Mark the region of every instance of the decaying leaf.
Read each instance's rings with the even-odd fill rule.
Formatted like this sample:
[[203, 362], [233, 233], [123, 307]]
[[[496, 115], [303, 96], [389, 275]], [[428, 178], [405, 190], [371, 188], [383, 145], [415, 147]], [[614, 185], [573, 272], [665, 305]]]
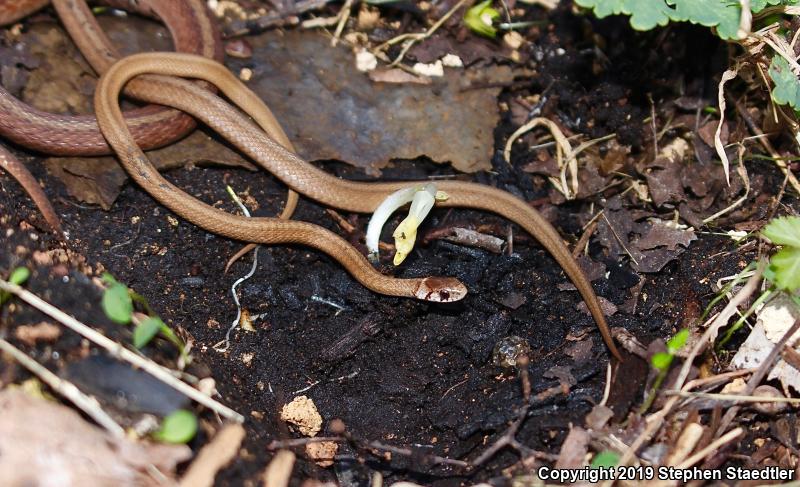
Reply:
[[41, 399], [34, 398], [19, 390], [7, 389], [0, 392], [0, 462], [0, 477], [5, 485], [74, 486], [108, 486], [131, 485], [151, 486], [162, 485], [147, 472], [154, 467], [168, 480], [173, 478], [176, 465], [191, 456], [191, 450], [186, 445], [170, 445], [152, 444], [115, 437], [82, 419], [78, 413], [67, 407]]
[[677, 258], [696, 237], [693, 229], [676, 225], [670, 222], [652, 218], [648, 221], [637, 221], [643, 218], [628, 210], [620, 207], [618, 201], [611, 199], [603, 218], [598, 221], [598, 237], [602, 245], [618, 256], [627, 256], [634, 270], [638, 272], [658, 272], [669, 262]]
[[[770, 353], [776, 344], [800, 316], [800, 311], [795, 303], [788, 297], [781, 295], [764, 306], [758, 313], [758, 319], [749, 336], [740, 347], [731, 362], [731, 368], [735, 369], [750, 368], [757, 368]], [[800, 371], [781, 358], [777, 362], [770, 371], [767, 380], [778, 379], [785, 389], [791, 387], [800, 392]], [[800, 336], [800, 331], [787, 342], [787, 346], [797, 347], [797, 340]]]
[[[252, 39], [254, 57], [246, 63], [254, 68], [254, 75], [249, 84], [269, 105], [304, 159], [311, 160], [336, 159], [361, 167], [374, 174], [393, 159], [411, 159], [424, 155], [437, 162], [451, 162], [456, 169], [468, 172], [488, 169], [494, 144], [493, 132], [498, 121], [497, 84], [511, 80], [511, 70], [506, 66], [488, 66], [468, 71], [446, 68], [442, 78], [432, 79], [430, 85], [375, 83], [353, 67], [353, 53], [344, 47], [332, 48], [328, 38], [303, 32], [270, 32]], [[238, 70], [246, 62], [234, 60], [231, 69]]]
[[[117, 197], [128, 176], [114, 157], [52, 157], [43, 161], [48, 171], [63, 182], [71, 196], [83, 202], [100, 205], [104, 209], [109, 209]], [[216, 141], [204, 132], [197, 130], [182, 140], [163, 148], [147, 152], [148, 156], [155, 167], [161, 171], [193, 164], [200, 165], [209, 164], [244, 168], [254, 170], [256, 167], [230, 148]]]

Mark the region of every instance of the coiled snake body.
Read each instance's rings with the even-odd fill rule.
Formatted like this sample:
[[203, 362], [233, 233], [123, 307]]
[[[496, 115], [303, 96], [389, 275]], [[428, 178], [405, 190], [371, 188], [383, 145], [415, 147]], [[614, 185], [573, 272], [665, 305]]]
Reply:
[[[136, 131], [138, 119], [123, 117], [117, 98], [122, 89], [140, 100], [173, 107], [194, 115], [284, 182], [291, 189], [327, 205], [353, 212], [372, 212], [387, 195], [410, 183], [360, 183], [338, 179], [298, 158], [275, 118], [263, 102], [223, 66], [206, 57], [172, 53], [130, 55], [108, 69], [107, 65], [114, 55], [105, 57], [106, 65], [95, 68], [104, 72], [95, 95], [97, 121], [105, 137], [133, 179], [163, 204], [185, 219], [214, 233], [245, 241], [264, 243], [297, 243], [320, 249], [335, 258], [362, 284], [379, 293], [436, 301], [456, 301], [466, 295], [466, 288], [454, 278], [429, 278], [399, 279], [379, 274], [356, 249], [332, 232], [308, 223], [271, 218], [246, 218], [232, 215], [200, 202], [171, 184], [155, 170], [138, 145], [149, 146]], [[553, 227], [531, 206], [507, 192], [483, 185], [463, 182], [443, 181], [437, 183], [438, 188], [448, 193], [449, 199], [441, 205], [473, 208], [494, 212], [516, 222], [537, 239], [551, 253], [580, 292], [612, 353], [620, 358], [593, 289]], [[0, 133], [28, 147], [45, 151], [27, 136], [15, 139], [9, 116], [22, 114], [25, 121], [37, 119], [31, 110], [19, 109], [0, 92]], [[226, 97], [255, 119], [256, 125], [213, 93], [196, 84], [174, 76], [205, 80], [217, 86]], [[61, 4], [75, 8], [83, 0], [54, 0], [62, 18]], [[153, 6], [174, 3], [141, 0], [137, 3]], [[293, 206], [294, 196], [287, 204], [290, 213]], [[0, 0], [0, 13], [6, 1]]]

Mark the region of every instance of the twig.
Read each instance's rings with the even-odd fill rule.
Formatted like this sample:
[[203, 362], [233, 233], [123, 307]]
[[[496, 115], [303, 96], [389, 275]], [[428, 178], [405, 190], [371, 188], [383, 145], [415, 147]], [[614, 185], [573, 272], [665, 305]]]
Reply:
[[111, 355], [127, 362], [141, 369], [190, 398], [226, 418], [240, 422], [244, 422], [244, 417], [240, 414], [187, 384], [175, 378], [168, 369], [127, 349], [121, 344], [115, 342], [40, 298], [36, 295], [16, 285], [0, 279], [0, 289], [12, 293], [35, 308], [60, 322], [72, 330], [108, 351]]
[[262, 476], [263, 484], [266, 487], [285, 487], [289, 485], [291, 475], [295, 460], [295, 454], [290, 450], [280, 450], [270, 462], [266, 468]]
[[755, 135], [762, 146], [771, 156], [773, 161], [788, 179], [793, 189], [800, 195], [800, 182], [782, 159], [763, 132], [755, 122], [742, 104], [738, 100], [734, 100], [735, 107], [747, 126], [751, 133]]
[[719, 449], [721, 446], [730, 442], [742, 435], [744, 431], [742, 428], [736, 428], [716, 440], [675, 467], [677, 469], [687, 469], [713, 452]]
[[0, 339], [0, 349], [11, 356], [32, 373], [38, 377], [55, 391], [66, 398], [114, 436], [120, 438], [125, 436], [125, 430], [111, 418], [101, 407], [96, 399], [81, 392], [74, 384], [59, 377], [4, 339]]
[[427, 30], [423, 33], [410, 33], [402, 34], [391, 39], [378, 46], [377, 48], [373, 49], [373, 53], [380, 58], [379, 54], [386, 58], [382, 51], [387, 48], [399, 42], [404, 41], [400, 54], [389, 65], [390, 67], [398, 65], [402, 60], [410, 48], [417, 42], [427, 39], [441, 27], [454, 13], [465, 5], [470, 0], [459, 0], [453, 7], [438, 20]]
[[746, 301], [756, 289], [761, 279], [762, 274], [767, 263], [762, 259], [759, 263], [755, 273], [750, 277], [742, 289], [731, 299], [722, 312], [715, 317], [702, 336], [695, 344], [691, 351], [685, 360], [678, 376], [674, 384], [674, 390], [680, 389], [688, 376], [691, 367], [694, 360], [697, 356], [716, 336], [719, 329], [727, 323], [729, 319], [737, 310], [739, 305]]
[[651, 112], [650, 120], [651, 118], [651, 127], [653, 135], [653, 141], [654, 159], [657, 159], [659, 154], [658, 145], [658, 134], [657, 125], [655, 104], [651, 93], [648, 93], [647, 96], [650, 106]]
[[226, 425], [216, 433], [213, 439], [202, 448], [181, 479], [178, 487], [211, 487], [218, 472], [234, 458], [239, 451], [240, 446], [246, 435], [245, 431], [241, 424], [233, 423]]
[[664, 395], [671, 396], [678, 396], [686, 398], [696, 398], [709, 399], [723, 402], [758, 403], [779, 403], [800, 404], [800, 398], [761, 396], [757, 396], [741, 394], [730, 394], [678, 391], [665, 391]]
[[[744, 395], [750, 395], [760, 383], [772, 367], [774, 362], [778, 357], [786, 344], [800, 328], [800, 318], [794, 322], [794, 323], [774, 346], [770, 353], [760, 365], [755, 373], [749, 379], [746, 387], [742, 393]], [[720, 422], [720, 425], [717, 431], [717, 436], [727, 428], [733, 420], [740, 408], [739, 406], [732, 406], [725, 414]]]
[[353, 4], [353, 0], [345, 0], [343, 5], [338, 16], [338, 22], [333, 36], [331, 40], [331, 46], [335, 48], [338, 43], [342, 32], [347, 21], [350, 16], [350, 12]]
[[[360, 441], [348, 435], [348, 437], [339, 436], [319, 437], [302, 438], [287, 440], [274, 440], [267, 445], [267, 449], [271, 450], [291, 448], [312, 443], [327, 442], [351, 442], [363, 448], [381, 450], [408, 457], [420, 457], [420, 452], [407, 448], [402, 448], [389, 445], [376, 441]], [[426, 454], [422, 456], [432, 464], [443, 464], [465, 468], [471, 465], [467, 462], [453, 459], [436, 455]]]
[[301, 0], [296, 2], [289, 2], [292, 4], [291, 8], [281, 12], [273, 12], [254, 20], [232, 22], [225, 33], [225, 38], [247, 35], [257, 34], [271, 27], [282, 25], [289, 23], [296, 23], [296, 16], [312, 10], [318, 10], [333, 0]]
[[612, 372], [612, 366], [610, 360], [607, 364], [606, 377], [603, 395], [602, 399], [598, 405], [601, 406], [605, 406], [610, 396]]

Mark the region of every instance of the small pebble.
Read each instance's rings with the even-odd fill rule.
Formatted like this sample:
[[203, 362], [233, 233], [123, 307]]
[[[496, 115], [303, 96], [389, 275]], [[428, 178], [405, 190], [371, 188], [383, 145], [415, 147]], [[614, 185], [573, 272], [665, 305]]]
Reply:
[[[767, 415], [774, 415], [784, 411], [787, 407], [787, 404], [783, 402], [758, 402], [753, 404], [752, 408], [761, 413]], [[760, 397], [781, 398], [786, 397], [779, 390], [774, 387], [767, 385], [760, 385], [753, 390], [752, 396]]]
[[529, 357], [531, 353], [531, 348], [526, 340], [518, 336], [509, 336], [500, 340], [494, 347], [492, 355], [494, 364], [501, 367], [508, 368], [516, 366], [518, 359], [522, 356]]

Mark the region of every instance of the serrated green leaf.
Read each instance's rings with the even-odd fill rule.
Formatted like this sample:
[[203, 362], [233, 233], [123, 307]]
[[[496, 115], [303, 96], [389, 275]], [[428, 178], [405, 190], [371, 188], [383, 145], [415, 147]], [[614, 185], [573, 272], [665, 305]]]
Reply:
[[133, 343], [136, 348], [140, 349], [149, 343], [161, 329], [167, 327], [159, 317], [148, 317], [142, 321], [135, 329], [133, 335]]
[[689, 330], [684, 328], [677, 333], [671, 339], [667, 341], [667, 347], [670, 353], [673, 354], [682, 348], [686, 343], [688, 339], [689, 335]]
[[788, 61], [778, 55], [774, 55], [772, 59], [768, 73], [775, 85], [772, 91], [772, 97], [775, 102], [779, 104], [787, 104], [796, 110], [800, 110], [800, 84], [795, 74], [791, 71]]
[[737, 39], [737, 33], [739, 28], [741, 13], [740, 3], [727, 0], [667, 0], [675, 6], [675, 13], [671, 20], [680, 21], [686, 21], [708, 27], [716, 27], [718, 36], [725, 39]]
[[774, 6], [779, 5], [788, 6], [797, 5], [800, 1], [800, 0], [751, 0], [751, 10], [753, 13], [757, 13], [769, 6]]
[[[670, 21], [687, 21], [693, 23], [715, 28], [719, 37], [730, 40], [737, 39], [741, 13], [741, 7], [739, 2], [734, 0], [575, 0], [576, 4], [593, 10], [594, 15], [600, 18], [617, 14], [626, 14], [630, 16], [630, 23], [633, 28], [639, 30], [649, 30], [659, 25], [664, 26]], [[752, 0], [751, 11], [758, 12], [771, 5], [797, 5], [800, 0]]]
[[659, 370], [664, 370], [668, 369], [673, 359], [673, 355], [663, 352], [657, 352], [651, 359], [651, 363], [653, 367]]
[[611, 15], [624, 14], [631, 15], [630, 23], [633, 28], [639, 30], [649, 30], [659, 25], [663, 26], [667, 24], [671, 17], [672, 9], [667, 6], [664, 0], [575, 0], [575, 3], [583, 7], [592, 9], [595, 16], [599, 18], [603, 18]]
[[779, 251], [771, 257], [769, 267], [773, 270], [774, 274], [773, 282], [780, 289], [793, 292], [800, 288], [800, 249], [792, 247], [786, 247]]
[[497, 31], [493, 25], [494, 21], [500, 18], [500, 13], [491, 6], [493, 0], [486, 0], [475, 5], [466, 11], [464, 17], [464, 21], [468, 28], [481, 35], [492, 38], [496, 36]]
[[771, 220], [762, 230], [762, 235], [768, 239], [774, 244], [796, 247], [800, 248], [800, 217], [792, 216], [787, 216]]
[[189, 411], [180, 409], [171, 413], [164, 418], [160, 429], [153, 434], [157, 440], [168, 443], [180, 444], [188, 442], [195, 436], [197, 429], [197, 418]]
[[133, 307], [132, 301], [126, 286], [115, 281], [115, 282], [105, 289], [101, 300], [102, 307], [106, 315], [112, 320], [120, 324], [126, 324], [130, 322], [132, 317]]
[[590, 465], [590, 468], [610, 468], [614, 467], [619, 463], [620, 457], [618, 453], [611, 451], [606, 450], [599, 453], [594, 456]]

